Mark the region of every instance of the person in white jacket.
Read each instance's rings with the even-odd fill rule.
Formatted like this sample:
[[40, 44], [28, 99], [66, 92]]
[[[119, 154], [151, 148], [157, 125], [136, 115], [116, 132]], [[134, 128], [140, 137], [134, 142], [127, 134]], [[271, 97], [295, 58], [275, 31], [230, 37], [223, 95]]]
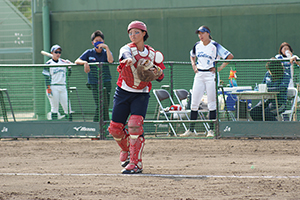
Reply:
[[51, 67], [45, 67], [42, 73], [45, 77], [46, 89], [46, 93], [50, 103], [51, 107], [51, 117], [50, 119], [54, 120], [58, 119], [59, 115], [59, 105], [60, 103], [62, 107], [66, 116], [68, 116], [71, 122], [72, 118], [71, 113], [69, 116], [68, 105], [68, 97], [66, 85], [66, 79], [67, 75], [70, 76], [71, 72], [71, 67], [63, 66], [62, 65], [68, 64], [72, 63], [70, 61], [61, 59], [60, 56], [61, 56], [62, 48], [58, 45], [57, 44], [52, 46], [50, 51], [53, 56], [51, 59], [46, 62], [46, 64], [51, 65]]

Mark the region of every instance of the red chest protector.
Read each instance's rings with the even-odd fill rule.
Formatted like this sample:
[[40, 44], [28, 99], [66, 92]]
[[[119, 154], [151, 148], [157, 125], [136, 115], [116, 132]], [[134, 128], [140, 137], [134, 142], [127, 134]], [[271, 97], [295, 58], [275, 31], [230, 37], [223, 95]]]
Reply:
[[146, 47], [148, 51], [148, 55], [144, 56], [140, 55], [139, 50], [138, 52], [137, 46], [133, 43], [131, 43], [127, 45], [130, 47], [133, 61], [133, 65], [129, 66], [124, 66], [122, 70], [121, 69], [121, 74], [120, 74], [122, 78], [126, 83], [129, 87], [136, 89], [142, 89], [149, 85], [149, 83], [151, 87], [151, 82], [147, 82], [141, 81], [137, 75], [137, 64], [138, 60], [142, 58], [150, 60], [155, 64], [157, 65], [161, 63], [156, 63], [155, 60], [156, 51], [151, 47], [147, 45], [145, 45], [145, 49]]

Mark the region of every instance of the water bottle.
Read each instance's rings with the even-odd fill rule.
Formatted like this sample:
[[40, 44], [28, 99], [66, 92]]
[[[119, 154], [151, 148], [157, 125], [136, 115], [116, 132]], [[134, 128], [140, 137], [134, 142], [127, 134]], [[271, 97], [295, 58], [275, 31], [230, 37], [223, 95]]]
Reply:
[[289, 50], [286, 50], [285, 53], [287, 58], [291, 58], [292, 55], [291, 55]]

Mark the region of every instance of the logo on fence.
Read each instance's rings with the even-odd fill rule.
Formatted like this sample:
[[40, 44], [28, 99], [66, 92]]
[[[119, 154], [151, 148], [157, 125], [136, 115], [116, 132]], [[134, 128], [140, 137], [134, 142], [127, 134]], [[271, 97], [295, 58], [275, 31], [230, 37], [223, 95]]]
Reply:
[[4, 127], [3, 128], [1, 131], [2, 132], [8, 132], [8, 128]]
[[226, 131], [230, 132], [231, 131], [231, 127], [226, 126], [224, 130], [224, 132], [228, 132]]
[[77, 131], [90, 131], [95, 132], [96, 130], [96, 128], [89, 128], [81, 126], [77, 127], [73, 127], [73, 129], [75, 129]]

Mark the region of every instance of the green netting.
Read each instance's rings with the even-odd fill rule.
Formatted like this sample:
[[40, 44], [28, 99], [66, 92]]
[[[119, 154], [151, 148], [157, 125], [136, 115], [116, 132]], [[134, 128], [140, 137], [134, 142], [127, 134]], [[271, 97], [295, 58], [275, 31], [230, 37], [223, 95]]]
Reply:
[[[1, 74], [0, 72], [1, 105], [0, 122], [22, 122], [26, 121], [41, 122], [45, 122], [49, 121], [50, 104], [46, 94], [45, 78], [42, 74], [43, 68], [49, 65], [0, 65]], [[218, 122], [236, 121], [237, 117], [236, 106], [237, 100], [236, 96], [232, 95], [232, 91], [254, 90], [256, 85], [261, 84], [267, 71], [266, 64], [271, 60], [232, 60], [218, 75], [224, 90], [224, 96], [219, 86], [218, 91]], [[166, 69], [164, 70], [165, 76], [164, 80], [161, 82], [154, 81], [150, 94], [151, 96], [146, 117], [146, 122], [144, 126], [145, 134], [164, 135], [173, 134], [168, 123], [161, 123], [156, 120], [166, 120], [165, 116], [160, 112], [158, 103], [153, 93], [153, 89], [164, 89], [168, 91], [176, 104], [183, 103], [185, 109], [189, 109], [188, 99], [178, 102], [174, 94], [174, 89], [184, 89], [188, 91], [192, 89], [194, 78], [194, 73], [190, 63], [180, 62], [165, 62]], [[69, 104], [73, 122], [94, 122], [95, 111], [96, 105], [92, 93], [87, 87], [87, 75], [84, 71], [82, 66], [72, 65], [72, 75], [67, 77], [67, 83]], [[108, 124], [111, 119], [111, 115], [113, 104], [113, 98], [117, 80], [119, 74], [116, 69], [119, 63], [108, 64], [104, 64], [109, 66], [111, 77], [111, 82], [104, 83], [101, 78], [101, 65], [99, 65], [99, 83], [101, 83], [99, 93], [99, 102], [103, 104], [103, 108], [99, 112], [100, 130], [101, 134], [108, 135], [107, 128]], [[259, 100], [251, 100], [246, 104], [244, 100], [241, 102], [239, 116], [241, 121], [252, 121], [249, 112], [252, 107], [257, 104]], [[236, 71], [236, 76], [237, 87], [230, 87], [230, 70]], [[186, 130], [182, 123], [175, 123], [174, 125], [177, 135], [182, 133]], [[196, 125], [197, 132], [205, 133], [205, 122], [197, 122]], [[60, 112], [59, 122], [70, 122], [60, 106], [59, 112]], [[168, 114], [168, 118], [187, 120], [186, 114], [179, 115], [174, 115]], [[299, 79], [299, 68], [295, 65], [294, 79], [295, 87]], [[204, 119], [208, 119], [207, 107], [205, 108], [206, 100], [204, 95], [203, 102], [204, 110], [202, 110]], [[172, 103], [168, 100], [163, 102], [163, 108], [169, 108]], [[224, 61], [219, 61], [216, 66], [220, 66]], [[109, 96], [105, 97], [107, 91]], [[184, 123], [188, 127], [189, 123]], [[108, 85], [111, 86], [110, 92]], [[103, 124], [100, 120], [104, 120]]]

